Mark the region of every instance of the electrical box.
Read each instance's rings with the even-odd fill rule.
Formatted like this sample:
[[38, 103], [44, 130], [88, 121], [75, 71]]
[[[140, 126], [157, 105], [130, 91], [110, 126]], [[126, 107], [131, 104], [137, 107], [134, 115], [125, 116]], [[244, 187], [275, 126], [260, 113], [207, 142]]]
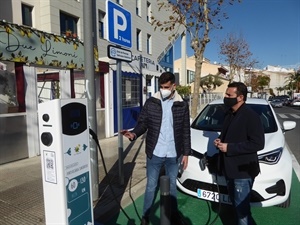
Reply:
[[93, 225], [93, 210], [91, 186], [90, 152], [89, 145], [89, 132], [87, 106], [87, 99], [56, 99], [39, 104], [38, 109], [39, 133], [43, 183], [45, 212], [46, 224], [75, 225]]

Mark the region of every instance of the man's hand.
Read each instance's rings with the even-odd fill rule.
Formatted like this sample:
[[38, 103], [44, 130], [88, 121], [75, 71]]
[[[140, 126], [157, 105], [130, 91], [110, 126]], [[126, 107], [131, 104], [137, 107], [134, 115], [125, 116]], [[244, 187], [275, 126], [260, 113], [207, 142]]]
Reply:
[[229, 144], [220, 142], [217, 144], [217, 148], [221, 151], [225, 153], [227, 152], [227, 145]]
[[133, 140], [135, 139], [136, 135], [133, 133], [127, 130], [121, 130], [120, 133], [124, 136], [128, 138], [128, 139], [132, 141]]
[[188, 163], [188, 156], [183, 156], [181, 162], [182, 165], [184, 166], [182, 167], [184, 171], [187, 167]]

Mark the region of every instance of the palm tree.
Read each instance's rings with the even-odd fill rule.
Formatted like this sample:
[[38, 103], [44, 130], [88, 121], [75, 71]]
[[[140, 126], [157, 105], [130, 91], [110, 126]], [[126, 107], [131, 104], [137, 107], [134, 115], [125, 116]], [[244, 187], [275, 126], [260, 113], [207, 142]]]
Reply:
[[289, 73], [289, 75], [290, 76], [286, 77], [287, 81], [286, 80], [287, 86], [292, 93], [292, 97], [293, 95], [294, 90], [299, 93], [300, 91], [300, 69], [298, 70], [293, 73]]
[[278, 94], [285, 90], [285, 88], [283, 87], [277, 87], [275, 88], [277, 91], [277, 95], [280, 95]]
[[259, 90], [260, 88], [262, 93], [264, 91], [264, 87], [267, 86], [269, 86], [270, 81], [270, 77], [265, 75], [261, 75], [257, 77], [257, 84], [259, 88]]

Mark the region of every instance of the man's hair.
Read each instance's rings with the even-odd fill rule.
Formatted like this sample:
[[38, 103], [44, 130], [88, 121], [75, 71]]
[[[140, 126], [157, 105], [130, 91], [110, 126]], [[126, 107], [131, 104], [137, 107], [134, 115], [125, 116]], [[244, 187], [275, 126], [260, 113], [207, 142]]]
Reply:
[[173, 84], [175, 83], [175, 75], [173, 73], [169, 72], [163, 72], [159, 78], [158, 80], [159, 84], [164, 84], [170, 81], [172, 85]]
[[239, 95], [243, 95], [244, 97], [244, 101], [248, 100], [247, 99], [247, 94], [248, 92], [247, 87], [244, 83], [240, 82], [235, 82], [228, 84], [228, 87], [235, 87], [236, 89], [236, 93], [239, 97]]

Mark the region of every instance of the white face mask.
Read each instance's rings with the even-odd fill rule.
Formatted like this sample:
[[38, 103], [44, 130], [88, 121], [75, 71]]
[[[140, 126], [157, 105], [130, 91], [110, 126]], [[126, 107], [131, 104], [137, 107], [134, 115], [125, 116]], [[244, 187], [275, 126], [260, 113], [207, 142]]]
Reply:
[[161, 94], [163, 99], [165, 99], [169, 98], [172, 92], [171, 90], [167, 89], [160, 89]]

